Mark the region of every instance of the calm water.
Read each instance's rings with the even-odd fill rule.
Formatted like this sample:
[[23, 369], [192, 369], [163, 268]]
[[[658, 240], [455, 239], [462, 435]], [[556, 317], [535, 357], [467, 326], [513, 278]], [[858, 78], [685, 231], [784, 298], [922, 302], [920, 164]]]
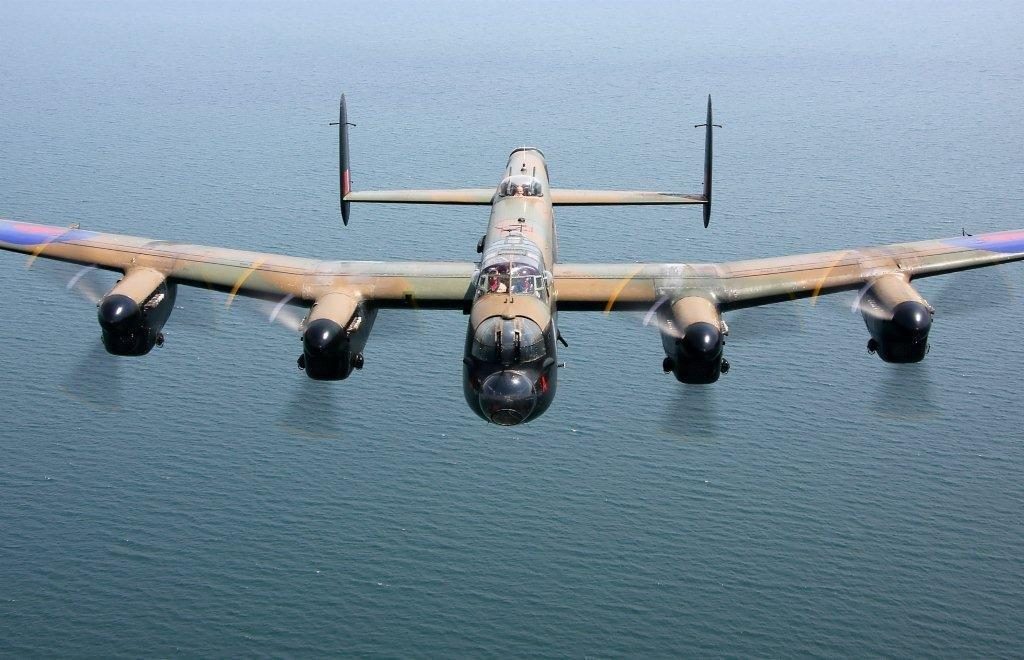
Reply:
[[[864, 325], [843, 300], [793, 304], [730, 317], [732, 372], [715, 387], [687, 389], [660, 373], [661, 341], [633, 315], [563, 314], [562, 330], [569, 342], [556, 404], [534, 424], [509, 430], [485, 425], [463, 403], [459, 378], [465, 317], [439, 312], [382, 315], [366, 352], [367, 369], [342, 384], [312, 384], [294, 366], [300, 344], [242, 301], [227, 311], [223, 297], [183, 290], [163, 348], [139, 360], [103, 358], [92, 306], [61, 289], [71, 271], [0, 256], [0, 655], [311, 655], [474, 656], [863, 655], [1010, 656], [1024, 654], [1022, 348], [1024, 266], [1007, 266], [919, 284], [938, 309], [931, 354], [923, 365], [890, 366], [866, 354]], [[333, 259], [470, 259], [487, 214], [475, 208], [357, 207], [347, 230], [337, 216], [335, 115], [338, 92], [349, 93], [356, 187], [493, 186], [511, 148], [529, 142], [547, 153], [556, 186], [699, 189], [704, 96], [713, 93], [719, 122], [715, 216], [705, 232], [694, 209], [568, 209], [558, 213], [561, 255], [565, 261], [711, 261], [883, 243], [1023, 226], [1024, 29], [1018, 3], [708, 3], [670, 8], [589, 3], [269, 4], [247, 3], [35, 3], [0, 1], [0, 217]]]

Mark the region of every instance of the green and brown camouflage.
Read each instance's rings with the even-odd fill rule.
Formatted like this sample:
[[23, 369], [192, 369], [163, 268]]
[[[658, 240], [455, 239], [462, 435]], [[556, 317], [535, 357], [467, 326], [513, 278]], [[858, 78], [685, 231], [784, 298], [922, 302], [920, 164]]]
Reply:
[[[464, 391], [471, 408], [484, 419], [500, 424], [518, 424], [539, 416], [553, 401], [557, 371], [557, 311], [641, 311], [658, 316], [666, 355], [664, 367], [684, 383], [711, 383], [729, 369], [721, 348], [728, 330], [720, 315], [731, 310], [860, 289], [865, 303], [862, 310], [871, 338], [868, 348], [888, 362], [913, 362], [925, 357], [932, 310], [910, 285], [914, 279], [1024, 259], [1024, 230], [789, 256], [717, 263], [557, 263], [554, 205], [647, 204], [710, 204], [710, 163], [706, 163], [705, 194], [695, 195], [638, 191], [559, 190], [551, 188], [545, 156], [534, 147], [513, 150], [496, 188], [449, 190], [353, 192], [348, 189], [348, 135], [340, 138], [341, 202], [478, 204], [492, 207], [478, 262], [396, 261], [332, 261], [213, 247], [0, 219], [0, 249], [27, 254], [29, 266], [36, 258], [53, 259], [120, 272], [126, 276], [99, 302], [99, 317], [108, 351], [139, 356], [162, 342], [160, 330], [171, 310], [176, 285], [214, 289], [230, 294], [299, 304], [312, 309], [302, 327], [304, 351], [299, 363], [313, 379], [342, 379], [363, 365], [362, 351], [378, 308], [441, 308], [469, 313], [464, 360]], [[347, 134], [347, 115], [343, 96], [340, 131]]]

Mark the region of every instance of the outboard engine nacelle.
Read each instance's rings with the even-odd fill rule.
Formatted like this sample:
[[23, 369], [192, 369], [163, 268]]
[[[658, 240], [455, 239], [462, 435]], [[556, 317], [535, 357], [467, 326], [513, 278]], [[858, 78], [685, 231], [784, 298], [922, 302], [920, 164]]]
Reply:
[[871, 283], [861, 297], [860, 306], [864, 320], [871, 337], [868, 343], [868, 352], [877, 353], [883, 361], [894, 363], [911, 363], [921, 361], [927, 353], [929, 332], [932, 323], [933, 309], [908, 282], [903, 276], [894, 274], [880, 277]]
[[709, 384], [717, 381], [721, 374], [728, 372], [730, 364], [723, 357], [727, 329], [714, 303], [702, 297], [683, 297], [673, 302], [670, 307], [659, 310], [663, 346], [667, 356], [662, 365], [666, 372], [671, 371], [680, 382], [691, 384]]
[[163, 344], [162, 329], [173, 309], [177, 285], [168, 282], [163, 274], [147, 267], [128, 272], [99, 303], [97, 314], [102, 331], [102, 340], [105, 348], [111, 354], [125, 356], [136, 356], [148, 354], [154, 346]]
[[298, 364], [310, 378], [317, 380], [341, 380], [347, 378], [354, 369], [361, 369], [363, 365], [363, 351], [376, 315], [376, 309], [369, 307], [348, 294], [335, 292], [324, 295], [317, 300], [310, 312], [302, 335], [303, 353], [298, 360]]

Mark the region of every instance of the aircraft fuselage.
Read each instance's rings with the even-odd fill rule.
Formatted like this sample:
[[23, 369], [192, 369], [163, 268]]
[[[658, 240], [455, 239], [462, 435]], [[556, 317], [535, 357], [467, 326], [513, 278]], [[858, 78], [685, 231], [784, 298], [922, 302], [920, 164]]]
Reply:
[[482, 241], [481, 259], [466, 337], [463, 375], [464, 393], [469, 406], [484, 419], [504, 426], [522, 423], [541, 415], [553, 402], [557, 378], [555, 302], [551, 294], [551, 268], [556, 256], [555, 230], [547, 168], [542, 152], [530, 147], [513, 151], [492, 203], [487, 232]]

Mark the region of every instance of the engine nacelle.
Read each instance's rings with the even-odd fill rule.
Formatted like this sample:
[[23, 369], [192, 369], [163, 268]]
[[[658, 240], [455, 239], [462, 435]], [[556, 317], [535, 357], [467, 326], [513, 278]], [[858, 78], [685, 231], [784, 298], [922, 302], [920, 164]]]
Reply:
[[297, 362], [310, 378], [317, 380], [341, 380], [347, 378], [354, 369], [361, 369], [363, 365], [363, 351], [376, 315], [376, 309], [362, 303], [352, 296], [340, 291], [324, 295], [316, 301], [309, 314], [302, 337], [303, 353]]
[[663, 365], [665, 372], [671, 371], [680, 382], [691, 384], [706, 384], [716, 382], [722, 374], [729, 370], [729, 363], [724, 358], [725, 335], [728, 331], [715, 304], [703, 297], [683, 297], [673, 302], [670, 307], [659, 310], [661, 322], [661, 336], [666, 356]]
[[863, 293], [860, 304], [863, 317], [872, 339], [868, 342], [868, 352], [877, 353], [883, 361], [895, 363], [911, 363], [921, 361], [927, 353], [929, 332], [932, 323], [933, 309], [908, 282], [902, 275], [893, 274], [883, 276], [874, 281]]
[[102, 341], [107, 351], [113, 355], [130, 356], [146, 355], [154, 346], [163, 344], [162, 328], [172, 312], [176, 293], [176, 285], [168, 282], [163, 274], [148, 268], [141, 268], [128, 272], [99, 303], [97, 315], [102, 331]]

